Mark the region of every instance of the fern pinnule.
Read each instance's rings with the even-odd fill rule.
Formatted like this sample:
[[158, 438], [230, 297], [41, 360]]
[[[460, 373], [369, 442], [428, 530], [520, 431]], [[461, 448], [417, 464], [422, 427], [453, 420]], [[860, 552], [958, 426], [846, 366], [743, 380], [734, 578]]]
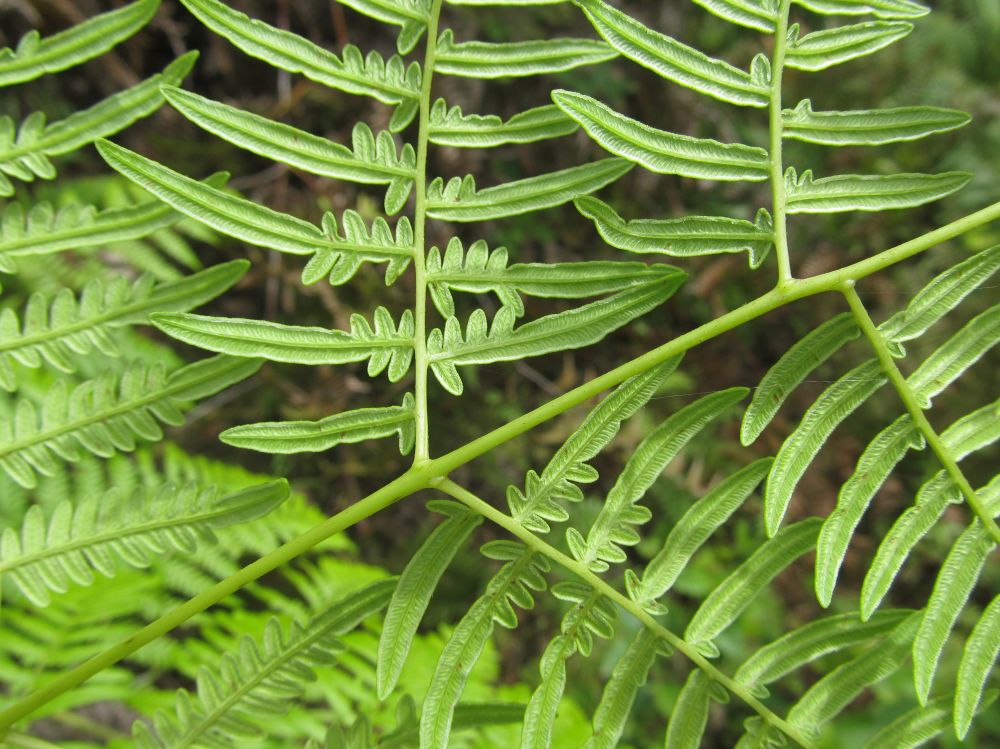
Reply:
[[609, 60], [617, 56], [616, 52], [603, 42], [589, 39], [557, 38], [516, 42], [502, 42], [496, 43], [476, 41], [456, 43], [452, 29], [445, 29], [441, 34], [437, 43], [434, 72], [473, 78], [504, 78], [556, 73]]
[[568, 135], [576, 131], [579, 126], [554, 105], [545, 105], [520, 112], [506, 120], [494, 115], [464, 114], [460, 106], [449, 106], [445, 100], [438, 98], [430, 109], [428, 138], [433, 144], [458, 148], [487, 148], [510, 144], [523, 144]]

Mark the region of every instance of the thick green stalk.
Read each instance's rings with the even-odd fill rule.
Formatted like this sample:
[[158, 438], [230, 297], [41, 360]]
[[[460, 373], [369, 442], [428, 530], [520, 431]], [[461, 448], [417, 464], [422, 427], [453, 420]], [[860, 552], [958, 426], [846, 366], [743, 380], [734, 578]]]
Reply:
[[787, 198], [785, 187], [783, 159], [783, 127], [782, 84], [787, 42], [789, 17], [791, 0], [781, 0], [774, 38], [774, 45], [771, 61], [771, 79], [769, 113], [770, 146], [769, 153], [774, 232], [773, 237], [778, 268], [778, 281], [779, 285], [792, 279], [787, 232], [786, 208]]
[[429, 120], [433, 74], [437, 50], [438, 27], [443, 0], [433, 0], [427, 27], [427, 41], [422, 73], [422, 85], [419, 105], [417, 155], [415, 182], [414, 237], [415, 303], [414, 356], [415, 378], [414, 382], [415, 400], [415, 436], [414, 465], [427, 460], [429, 455], [428, 370], [426, 319], [427, 315], [426, 236], [426, 205], [427, 165], [430, 125]]
[[826, 292], [842, 292], [843, 283], [860, 279], [992, 221], [1000, 219], [1000, 207], [998, 203], [908, 242], [842, 269], [807, 279], [795, 280], [760, 297], [576, 388], [469, 443], [438, 458], [424, 462], [357, 503], [269, 553], [148, 625], [134, 635], [68, 672], [0, 713], [0, 736], [17, 721], [152, 641], [176, 628], [192, 617], [265, 574], [300, 555], [332, 535], [348, 528], [399, 500], [429, 486], [432, 480], [443, 477], [457, 468], [633, 376], [743, 324], [794, 301]]
[[638, 605], [590, 570], [583, 564], [556, 549], [508, 516], [460, 485], [448, 479], [434, 481], [434, 486], [461, 502], [474, 511], [503, 528], [526, 544], [532, 550], [547, 557], [576, 576], [592, 588], [631, 614], [653, 633], [682, 653], [700, 669], [758, 713], [764, 721], [778, 728], [802, 747], [813, 749], [816, 745], [800, 730], [777, 715], [752, 694], [747, 688], [724, 673], [702, 655], [690, 644], [655, 620]]
[[928, 420], [912, 389], [891, 355], [884, 339], [868, 313], [856, 291], [853, 282], [843, 284], [842, 291], [858, 324], [874, 351], [884, 372], [894, 387], [913, 421], [952, 480], [958, 487], [971, 509], [996, 542], [1000, 545], [1000, 529], [992, 515], [981, 501], [941, 438]]

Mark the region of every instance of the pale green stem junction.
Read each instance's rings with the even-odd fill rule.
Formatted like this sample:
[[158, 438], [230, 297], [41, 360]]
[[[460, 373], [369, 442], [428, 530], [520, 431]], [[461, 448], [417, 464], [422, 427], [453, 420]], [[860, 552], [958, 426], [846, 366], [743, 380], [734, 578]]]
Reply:
[[783, 159], [783, 118], [782, 87], [788, 32], [788, 24], [791, 0], [781, 0], [774, 38], [774, 45], [771, 61], [771, 79], [769, 109], [769, 129], [770, 133], [769, 166], [772, 195], [773, 221], [773, 238], [778, 268], [778, 281], [779, 285], [792, 279], [787, 231], [787, 197], [785, 187]]
[[843, 284], [842, 290], [855, 319], [874, 351], [884, 372], [894, 387], [913, 421], [952, 480], [960, 490], [970, 508], [992, 537], [995, 543], [1000, 544], [1000, 529], [992, 515], [979, 498], [938, 433], [930, 423], [915, 394], [893, 358], [885, 341], [857, 293], [852, 282]]
[[816, 745], [800, 730], [773, 712], [757, 698], [743, 685], [732, 679], [701, 654], [696, 648], [658, 622], [633, 601], [613, 587], [582, 563], [561, 552], [485, 501], [450, 479], [443, 479], [434, 483], [435, 487], [451, 496], [518, 538], [533, 551], [547, 557], [580, 579], [593, 589], [631, 614], [655, 635], [683, 654], [696, 666], [758, 713], [763, 720], [779, 729], [803, 747], [813, 749]]

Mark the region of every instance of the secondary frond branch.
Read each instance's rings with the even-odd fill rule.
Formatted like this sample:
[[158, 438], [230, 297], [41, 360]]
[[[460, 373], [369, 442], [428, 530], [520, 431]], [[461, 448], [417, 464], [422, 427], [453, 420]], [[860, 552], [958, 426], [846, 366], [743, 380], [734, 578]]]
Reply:
[[989, 510], [985, 507], [937, 432], [930, 423], [919, 404], [917, 396], [896, 364], [885, 342], [852, 284], [848, 283], [842, 287], [842, 292], [851, 308], [851, 312], [875, 353], [884, 372], [898, 393], [913, 421], [944, 468], [958, 487], [969, 506], [996, 543], [1000, 543], [1000, 529]]
[[512, 534], [534, 551], [547, 557], [580, 579], [594, 590], [607, 598], [632, 615], [652, 633], [683, 654], [697, 667], [758, 713], [765, 722], [776, 727], [805, 749], [813, 749], [816, 745], [800, 730], [773, 712], [747, 689], [719, 669], [687, 642], [655, 620], [637, 604], [614, 588], [583, 564], [564, 554], [482, 499], [450, 479], [444, 478], [430, 483], [437, 488]]

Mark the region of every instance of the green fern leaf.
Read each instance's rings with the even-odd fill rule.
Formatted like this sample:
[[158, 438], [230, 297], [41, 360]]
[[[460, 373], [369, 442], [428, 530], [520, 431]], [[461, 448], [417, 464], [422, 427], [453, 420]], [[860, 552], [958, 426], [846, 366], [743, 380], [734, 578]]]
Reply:
[[163, 93], [169, 103], [188, 119], [207, 131], [256, 154], [321, 176], [367, 184], [399, 183], [391, 202], [387, 194], [386, 213], [392, 216], [401, 209], [412, 189], [416, 165], [416, 153], [408, 143], [399, 153], [392, 135], [383, 130], [376, 139], [369, 127], [361, 122], [354, 126], [352, 149], [293, 127], [172, 87], [164, 87]]
[[836, 15], [854, 15], [871, 14], [881, 18], [893, 19], [904, 18], [912, 19], [921, 17], [930, 12], [929, 8], [912, 0], [793, 0], [799, 5], [818, 13]]
[[703, 94], [737, 105], [764, 107], [769, 103], [769, 66], [765, 57], [760, 55], [754, 60], [752, 73], [748, 73], [681, 43], [670, 37], [652, 30], [601, 0], [574, 0], [601, 36], [624, 56], [670, 80]]
[[379, 642], [377, 662], [377, 687], [380, 700], [385, 700], [395, 688], [420, 623], [443, 573], [472, 532], [484, 519], [462, 505], [451, 501], [433, 500], [427, 507], [448, 517], [431, 534], [407, 563], [387, 609]]
[[561, 522], [569, 518], [568, 514], [557, 500], [576, 502], [583, 499], [582, 491], [572, 482], [589, 483], [598, 479], [598, 473], [586, 463], [607, 446], [616, 435], [622, 422], [643, 407], [679, 365], [681, 357], [675, 357], [625, 381], [591, 411], [580, 425], [560, 446], [540, 476], [531, 469], [526, 475], [524, 492], [512, 485], [507, 489], [507, 500], [511, 515], [515, 522], [534, 532], [547, 533], [551, 530], [548, 521]]
[[593, 719], [593, 733], [583, 749], [614, 749], [624, 731], [638, 690], [645, 682], [657, 655], [666, 653], [665, 644], [644, 627], [638, 632], [616, 664], [611, 676], [606, 684]]
[[581, 195], [595, 191], [618, 179], [634, 166], [626, 159], [611, 158], [479, 190], [472, 176], [451, 179], [446, 183], [440, 178], [436, 178], [427, 187], [427, 212], [430, 217], [447, 221], [464, 222], [483, 221], [511, 216], [559, 206]]
[[397, 42], [397, 50], [402, 55], [411, 52], [425, 32], [430, 16], [431, 3], [426, 0], [342, 0], [343, 4], [363, 14], [380, 21], [401, 27]]
[[628, 586], [630, 598], [651, 613], [664, 613], [657, 602], [673, 585], [693, 555], [708, 539], [745, 501], [764, 479], [771, 467], [772, 458], [764, 458], [747, 465], [721, 482], [690, 508], [671, 530], [661, 549], [647, 566], [640, 580], [627, 574], [634, 582]]
[[940, 518], [949, 504], [960, 503], [962, 499], [961, 492], [944, 470], [938, 472], [919, 489], [913, 506], [902, 513], [883, 538], [863, 582], [860, 605], [862, 618], [867, 620], [882, 601], [893, 581], [912, 550]]
[[849, 546], [859, 523], [874, 497], [894, 468], [910, 449], [923, 449], [926, 445], [925, 439], [908, 414], [896, 420], [872, 439], [858, 460], [854, 472], [840, 489], [835, 509], [825, 521], [817, 544], [815, 582], [816, 597], [824, 608], [830, 604], [838, 576]]
[[867, 687], [880, 681], [898, 670], [908, 654], [919, 620], [920, 612], [914, 612], [901, 621], [888, 635], [864, 652], [839, 666], [815, 683], [789, 711], [787, 719], [791, 724], [815, 735], [823, 725], [838, 714]]
[[405, 455], [412, 449], [415, 437], [413, 395], [406, 393], [400, 406], [355, 409], [313, 421], [264, 422], [233, 427], [223, 432], [219, 437], [226, 444], [262, 452], [282, 454], [324, 451], [336, 445], [398, 435], [400, 452]]
[[[17, 258], [46, 254], [140, 239], [176, 223], [182, 217], [157, 199], [132, 206], [99, 211], [91, 205], [71, 204], [57, 210], [48, 202], [36, 203], [26, 213], [22, 203], [10, 203], [0, 214], [0, 272], [17, 273]], [[209, 177], [205, 182], [215, 187], [223, 184], [227, 175], [223, 173]]]
[[764, 503], [767, 535], [773, 535], [781, 524], [796, 485], [806, 469], [834, 429], [887, 381], [876, 360], [868, 360], [850, 371], [825, 390], [806, 412], [798, 426], [783, 443], [777, 455], [766, 485]]
[[494, 115], [464, 115], [458, 106], [449, 107], [444, 99], [439, 98], [433, 103], [429, 118], [429, 141], [438, 145], [463, 148], [486, 148], [509, 144], [529, 143], [571, 134], [578, 129], [578, 125], [570, 119], [554, 104], [533, 108], [515, 115], [504, 121]]
[[809, 71], [817, 71], [876, 52], [905, 37], [913, 30], [913, 25], [907, 22], [895, 21], [871, 21], [817, 31], [797, 39], [797, 26], [790, 30], [790, 42], [784, 63], [789, 67]]
[[238, 653], [225, 653], [218, 670], [202, 669], [198, 676], [198, 695], [193, 699], [184, 689], [177, 692], [175, 713], [158, 712], [151, 728], [140, 721], [134, 725], [134, 736], [137, 749], [177, 749], [194, 746], [227, 747], [236, 743], [236, 738], [253, 736], [263, 732], [262, 719], [282, 716], [288, 709], [290, 702], [300, 697], [306, 680], [312, 676], [314, 667], [330, 664], [345, 647], [339, 638], [385, 606], [397, 580], [390, 578], [377, 581], [335, 603], [303, 625], [293, 622], [286, 632], [277, 617], [269, 620], [260, 645], [251, 636], [243, 636]]
[[617, 57], [618, 53], [603, 42], [587, 39], [558, 38], [517, 42], [490, 43], [477, 41], [461, 43], [455, 43], [452, 30], [448, 29], [442, 32], [438, 40], [434, 69], [436, 73], [477, 78], [520, 77], [561, 72], [585, 65], [595, 64]]
[[[882, 749], [889, 746], [895, 749], [912, 749], [924, 745], [944, 732], [952, 721], [951, 696], [945, 695], [929, 701], [927, 705], [918, 707], [906, 712], [873, 735], [864, 745], [864, 749]], [[990, 691], [981, 705], [980, 711], [996, 700], [996, 691]]]
[[36, 112], [29, 116], [16, 134], [13, 121], [8, 117], [0, 117], [0, 198], [12, 195], [15, 187], [6, 174], [22, 181], [30, 181], [36, 177], [50, 180], [57, 172], [47, 157], [65, 154], [123, 129], [133, 122], [154, 112], [163, 102], [160, 84], [179, 84], [191, 69], [198, 56], [197, 52], [189, 52], [168, 65], [162, 72], [130, 88], [109, 97], [87, 109], [76, 112], [65, 119], [46, 126], [44, 114]]
[[850, 340], [857, 338], [860, 332], [850, 313], [843, 313], [825, 322], [791, 346], [768, 371], [761, 380], [743, 417], [740, 436], [742, 445], [748, 446], [756, 440], [790, 394], [806, 377]]
[[690, 673], [675, 702], [668, 726], [665, 742], [666, 749], [699, 749], [707, 725], [711, 696], [712, 680], [701, 670], [695, 667]]
[[12, 392], [17, 386], [13, 362], [35, 369], [46, 363], [65, 373], [76, 372], [73, 354], [85, 354], [95, 349], [108, 356], [120, 356], [120, 350], [108, 330], [121, 326], [147, 322], [150, 313], [158, 311], [187, 310], [219, 295], [243, 276], [250, 264], [245, 261], [232, 261], [205, 270], [178, 281], [158, 284], [149, 276], [143, 276], [131, 284], [121, 275], [106, 283], [97, 278], [86, 284], [78, 300], [70, 289], [62, 289], [51, 302], [38, 292], [30, 297], [20, 322], [16, 312], [8, 308], [0, 311], [0, 387]]
[[579, 298], [610, 294], [667, 277], [675, 271], [665, 266], [638, 263], [594, 261], [550, 264], [538, 263], [508, 265], [508, 250], [503, 246], [491, 251], [482, 239], [472, 243], [466, 252], [459, 238], [453, 237], [444, 252], [433, 246], [426, 259], [426, 272], [432, 301], [445, 318], [455, 316], [455, 307], [451, 292], [455, 290], [471, 293], [495, 292], [503, 306], [510, 306], [518, 317], [525, 313], [521, 295], [549, 298]]
[[299, 73], [316, 82], [349, 93], [372, 97], [386, 104], [400, 104], [389, 128], [396, 132], [406, 127], [416, 113], [421, 85], [420, 66], [416, 63], [407, 66], [399, 56], [393, 56], [387, 61], [375, 51], [364, 56], [358, 48], [348, 44], [343, 51], [343, 59], [297, 34], [277, 28], [232, 9], [217, 0], [180, 0], [205, 25], [249, 55], [292, 73]]
[[259, 320], [183, 314], [154, 314], [152, 322], [171, 337], [214, 352], [245, 357], [260, 357], [268, 360], [311, 365], [348, 363], [368, 360], [368, 375], [375, 377], [387, 368], [390, 381], [396, 382], [408, 372], [413, 354], [414, 321], [410, 309], [404, 312], [397, 326], [386, 308], [378, 307], [374, 315], [374, 327], [359, 313], [352, 314], [350, 331], [331, 330], [318, 327], [293, 326]]
[[33, 488], [37, 482], [37, 473], [50, 476], [56, 468], [56, 457], [75, 463], [86, 452], [107, 458], [119, 451], [134, 451], [138, 439], [151, 441], [163, 438], [158, 421], [173, 425], [183, 423], [183, 410], [190, 402], [209, 396], [253, 374], [260, 367], [261, 361], [217, 356], [187, 366], [168, 375], [161, 365], [147, 366], [140, 362], [131, 363], [119, 377], [113, 372], [81, 384], [70, 392], [64, 381], [60, 381], [47, 392], [41, 414], [31, 401], [24, 399], [18, 402], [14, 420], [0, 423], [0, 467], [25, 488]]
[[613, 247], [634, 253], [656, 253], [679, 257], [688, 257], [713, 254], [747, 252], [751, 269], [759, 267], [768, 254], [773, 242], [773, 227], [770, 215], [762, 209], [754, 222], [718, 217], [691, 216], [678, 219], [658, 220], [643, 219], [624, 221], [610, 206], [596, 198], [587, 196], [574, 199], [575, 206], [582, 215], [593, 220], [601, 237]]
[[965, 297], [992, 277], [1000, 267], [1000, 245], [979, 252], [935, 277], [913, 298], [904, 310], [894, 315], [879, 327], [879, 332], [895, 346], [918, 337], [959, 304]]
[[800, 557], [813, 549], [822, 523], [821, 519], [813, 517], [788, 526], [766, 542], [724, 580], [704, 599], [685, 630], [684, 639], [711, 654], [716, 649], [710, 642], [727, 628], [771, 581], [776, 576]]
[[203, 542], [215, 541], [213, 529], [244, 522], [264, 516], [284, 501], [290, 492], [286, 481], [276, 480], [219, 498], [217, 487], [179, 486], [168, 484], [143, 496], [128, 495], [114, 488], [104, 494], [85, 495], [77, 506], [67, 500], [55, 506], [46, 525], [43, 510], [36, 504], [29, 509], [19, 531], [7, 528], [0, 537], [0, 575], [6, 574], [35, 605], [48, 606], [52, 593], [64, 593], [71, 584], [86, 586], [94, 584], [94, 572], [113, 578], [121, 561], [134, 567], [146, 568], [156, 557], [172, 551], [190, 554]]
[[778, 15], [778, 5], [772, 0], [694, 0], [695, 3], [711, 13], [730, 22], [766, 33], [775, 33]]
[[842, 175], [813, 180], [812, 170], [807, 170], [799, 177], [792, 167], [785, 174], [789, 213], [827, 213], [851, 211], [877, 211], [915, 207], [947, 196], [965, 187], [971, 179], [971, 175], [963, 172], [951, 172], [938, 174]]
[[689, 441], [748, 394], [747, 388], [738, 387], [717, 392], [701, 398], [674, 414], [646, 436], [633, 452], [607, 497], [585, 540], [574, 528], [567, 530], [567, 541], [574, 557], [595, 572], [604, 572], [611, 565], [623, 562], [628, 558], [622, 546], [633, 546], [642, 539], [633, 526], [647, 523], [653, 513], [638, 503], [667, 466]]
[[865, 621], [860, 620], [856, 611], [829, 616], [813, 621], [788, 633], [757, 651], [741, 665], [734, 676], [735, 680], [751, 689], [761, 697], [766, 696], [767, 685], [804, 666], [826, 656], [863, 643], [888, 633], [914, 612], [908, 610], [889, 610], [880, 611], [875, 617]]
[[769, 177], [769, 157], [765, 149], [738, 144], [725, 144], [714, 140], [695, 138], [659, 130], [622, 115], [600, 102], [588, 96], [560, 89], [552, 93], [553, 100], [570, 117], [581, 125], [591, 138], [614, 155], [623, 157], [657, 173], [678, 175], [691, 178], [727, 181], [763, 181]]
[[487, 556], [504, 561], [504, 566], [491, 580], [482, 596], [474, 603], [455, 628], [440, 656], [423, 704], [420, 726], [420, 749], [447, 749], [454, 713], [469, 674], [490, 638], [496, 622], [510, 629], [517, 625], [517, 617], [511, 602], [522, 608], [530, 608], [533, 604], [532, 590], [539, 591], [545, 588], [544, 574], [549, 570], [548, 560], [516, 542], [499, 541], [486, 544], [482, 550]]
[[0, 86], [7, 86], [32, 80], [46, 74], [70, 68], [104, 53], [145, 26], [155, 13], [159, 5], [159, 0], [138, 0], [130, 4], [115, 10], [95, 16], [66, 30], [43, 39], [35, 32], [30, 32], [19, 40], [16, 50], [8, 48], [0, 49]]
[[939, 571], [913, 644], [914, 680], [917, 696], [922, 704], [926, 704], [942, 652], [958, 617], [964, 608], [990, 553], [995, 549], [995, 543], [977, 519], [954, 543]]
[[859, 145], [868, 146], [915, 140], [934, 134], [951, 131], [963, 127], [971, 121], [971, 117], [966, 113], [956, 110], [924, 106], [869, 110], [818, 112], [813, 111], [811, 101], [805, 98], [793, 109], [783, 110], [783, 137], [824, 145], [835, 146]]
[[954, 718], [955, 733], [960, 740], [965, 738], [976, 713], [983, 710], [996, 699], [996, 693], [984, 693], [984, 689], [990, 673], [1000, 654], [1000, 595], [986, 607], [972, 631], [965, 645], [959, 667], [956, 683]]
[[942, 392], [963, 373], [1000, 341], [1000, 303], [974, 318], [927, 358], [907, 380], [919, 403], [925, 408], [930, 407], [933, 398]]
[[514, 329], [515, 315], [513, 308], [501, 307], [489, 328], [484, 310], [476, 309], [470, 317], [463, 337], [458, 318], [448, 318], [444, 330], [434, 329], [428, 337], [428, 357], [431, 368], [441, 385], [457, 396], [462, 393], [462, 384], [456, 367], [521, 359], [567, 349], [583, 347], [599, 341], [608, 334], [663, 303], [683, 282], [686, 274], [671, 268], [661, 280], [628, 289], [606, 298], [564, 312], [547, 315]]

